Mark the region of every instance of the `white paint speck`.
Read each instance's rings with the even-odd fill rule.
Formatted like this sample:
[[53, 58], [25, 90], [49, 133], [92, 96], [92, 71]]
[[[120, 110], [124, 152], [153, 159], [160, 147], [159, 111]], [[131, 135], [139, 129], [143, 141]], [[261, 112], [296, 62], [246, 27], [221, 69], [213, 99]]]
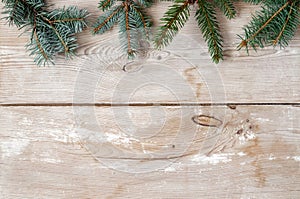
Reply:
[[300, 156], [294, 156], [290, 157], [292, 156], [287, 156], [286, 159], [289, 160], [287, 159], [292, 159], [296, 161], [300, 161]]
[[293, 156], [292, 159], [296, 161], [300, 161], [300, 156]]
[[59, 142], [70, 143], [76, 142], [80, 141], [80, 137], [79, 136], [76, 132], [72, 131], [72, 129], [71, 129], [64, 131], [59, 131], [61, 130], [49, 132], [49, 136], [50, 134], [53, 138], [55, 140]]
[[269, 122], [271, 120], [268, 118], [258, 118], [260, 117], [256, 118], [258, 120], [262, 122]]
[[183, 164], [180, 162], [173, 162], [172, 164], [167, 167], [162, 171], [167, 172], [171, 172], [182, 171], [183, 169]]
[[252, 140], [256, 138], [255, 134], [251, 131], [247, 131], [246, 133], [241, 136], [239, 136], [240, 145], [241, 144], [245, 144], [247, 141]]
[[0, 146], [1, 148], [2, 158], [4, 158], [18, 155], [23, 153], [23, 152], [29, 143], [30, 143], [29, 140], [26, 139], [22, 139], [13, 138], [2, 141], [1, 140]]
[[62, 163], [63, 161], [59, 159], [52, 158], [40, 157], [31, 157], [30, 160], [32, 162], [43, 162], [55, 164]]
[[221, 153], [219, 154], [214, 154], [210, 156], [203, 155], [199, 154], [193, 156], [191, 160], [199, 164], [210, 164], [215, 165], [219, 163], [227, 163], [232, 161], [233, 160], [229, 157], [234, 155], [234, 153]]
[[251, 132], [251, 133], [246, 134], [247, 139], [250, 140], [255, 139], [256, 138], [255, 134]]
[[51, 163], [55, 164], [63, 162], [63, 161], [59, 159], [49, 158], [41, 158], [40, 161]]
[[240, 152], [236, 154], [239, 156], [245, 156], [247, 154], [243, 152]]
[[21, 120], [20, 120], [19, 124], [22, 125], [29, 126], [33, 124], [33, 121], [32, 120], [27, 118], [28, 117], [25, 117]]
[[148, 153], [145, 149], [144, 143], [141, 143], [143, 153], [147, 154]]
[[106, 135], [106, 138], [108, 142], [114, 142], [116, 140], [120, 139], [121, 136], [120, 135], [109, 133], [104, 134]]
[[123, 145], [127, 147], [129, 147], [132, 143], [133, 142], [138, 142], [140, 141], [134, 138], [130, 137], [129, 137], [125, 134], [117, 134], [109, 133], [105, 133], [106, 137], [106, 139], [107, 141], [117, 145]]
[[276, 158], [272, 153], [270, 154], [268, 159], [271, 160], [275, 160]]
[[176, 170], [177, 169], [171, 166], [168, 167], [163, 170], [166, 172], [175, 172]]

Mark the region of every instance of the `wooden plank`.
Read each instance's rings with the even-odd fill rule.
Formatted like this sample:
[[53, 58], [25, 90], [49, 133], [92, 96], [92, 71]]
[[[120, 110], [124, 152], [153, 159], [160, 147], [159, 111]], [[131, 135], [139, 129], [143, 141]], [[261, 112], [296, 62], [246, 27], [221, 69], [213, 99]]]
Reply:
[[[242, 34], [242, 26], [250, 20], [249, 13], [258, 8], [244, 3], [237, 3], [239, 14], [232, 22], [220, 17], [224, 39], [225, 60], [217, 66], [211, 63], [206, 46], [195, 22], [192, 18], [169, 47], [161, 52], [150, 50], [133, 62], [125, 59], [119, 46], [118, 31], [116, 27], [110, 32], [101, 36], [92, 36], [87, 30], [79, 35], [79, 42], [82, 46], [78, 51], [79, 57], [71, 61], [57, 60], [57, 65], [53, 67], [38, 68], [32, 63], [32, 59], [23, 48], [28, 39], [26, 34], [16, 37], [20, 33], [15, 27], [8, 27], [2, 19], [0, 23], [0, 54], [0, 104], [47, 103], [125, 103], [260, 103], [299, 103], [300, 95], [299, 79], [300, 73], [299, 65], [300, 61], [300, 37], [297, 33], [289, 48], [284, 50], [268, 48], [261, 50], [256, 53], [252, 52], [248, 57], [244, 51], [236, 51], [238, 40], [236, 34]], [[70, 1], [55, 1], [55, 6], [59, 7], [63, 5], [76, 4], [81, 7], [86, 7], [90, 10], [92, 22], [99, 12], [95, 6], [97, 2], [90, 0], [84, 2]], [[154, 24], [158, 24], [159, 19], [170, 3], [160, 2], [153, 7], [150, 12], [154, 19]]]
[[[300, 125], [299, 121], [300, 111], [299, 107], [289, 106], [275, 106], [199, 107], [157, 107], [153, 106], [145, 107], [0, 107], [0, 144], [1, 148], [0, 169], [0, 197], [5, 198], [140, 198], [198, 198], [295, 198], [299, 197], [300, 175], [299, 165], [300, 151]], [[209, 126], [197, 125], [192, 119], [197, 122]], [[217, 139], [209, 135], [218, 135]], [[207, 148], [213, 149], [209, 154]], [[208, 142], [213, 140], [218, 142]]]
[[[22, 63], [22, 65], [9, 61], [0, 68], [1, 83], [0, 94], [0, 104], [11, 103], [69, 103], [74, 101], [78, 103], [150, 103], [154, 102], [171, 103], [266, 103], [299, 103], [300, 95], [299, 79], [300, 71], [298, 66], [299, 56], [295, 54], [291, 55], [284, 53], [276, 53], [273, 58], [252, 60], [244, 59], [224, 62], [216, 67], [207, 63], [208, 59], [193, 65], [184, 59], [173, 57], [161, 62], [150, 59], [142, 64], [138, 63], [130, 63], [125, 66], [133, 67], [133, 72], [124, 72], [122, 62], [105, 63], [98, 61], [103, 59], [102, 55], [92, 55], [80, 58], [66, 64], [62, 63], [54, 67], [48, 68], [37, 68], [28, 62]], [[18, 60], [18, 57], [6, 55], [3, 59]]]

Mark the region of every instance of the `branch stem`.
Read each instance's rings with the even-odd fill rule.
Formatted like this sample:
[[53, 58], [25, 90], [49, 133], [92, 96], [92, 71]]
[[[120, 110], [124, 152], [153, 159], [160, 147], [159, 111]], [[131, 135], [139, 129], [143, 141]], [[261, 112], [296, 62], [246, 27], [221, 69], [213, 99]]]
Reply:
[[244, 41], [247, 43], [250, 41], [260, 33], [274, 18], [285, 8], [290, 4], [290, 1], [288, 1], [281, 7], [280, 8], [280, 9], [275, 12], [262, 26], [250, 37]]

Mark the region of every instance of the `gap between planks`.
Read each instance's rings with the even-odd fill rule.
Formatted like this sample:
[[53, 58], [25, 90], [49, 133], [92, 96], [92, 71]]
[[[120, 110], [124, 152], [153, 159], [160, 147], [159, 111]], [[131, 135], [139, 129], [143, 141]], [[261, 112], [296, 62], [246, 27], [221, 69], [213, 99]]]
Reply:
[[105, 107], [110, 106], [108, 107], [129, 106], [137, 106], [135, 107], [144, 106], [192, 106], [225, 106], [232, 107], [234, 110], [234, 106], [296, 106], [296, 107], [300, 106], [300, 102], [298, 103], [6, 103], [0, 104], [0, 107], [14, 107], [25, 106], [23, 107], [30, 106], [60, 106], [64, 107], [75, 106], [90, 106], [101, 107]]

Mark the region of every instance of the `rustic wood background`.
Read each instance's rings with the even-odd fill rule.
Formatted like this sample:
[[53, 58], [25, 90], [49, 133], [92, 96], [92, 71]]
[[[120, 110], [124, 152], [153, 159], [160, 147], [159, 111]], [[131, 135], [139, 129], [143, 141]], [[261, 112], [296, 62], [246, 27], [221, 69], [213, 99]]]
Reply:
[[[136, 61], [129, 61], [122, 56], [119, 46], [117, 27], [108, 33], [100, 36], [92, 36], [88, 30], [79, 35], [80, 49], [76, 58], [67, 61], [60, 57], [56, 60], [56, 65], [48, 67], [36, 67], [24, 48], [29, 36], [25, 33], [19, 37], [20, 31], [13, 27], [9, 27], [3, 19], [0, 23], [0, 198], [177, 198], [300, 198], [300, 37], [299, 30], [287, 49], [264, 48], [247, 56], [244, 51], [235, 51], [239, 40], [236, 35], [243, 33], [242, 28], [250, 19], [252, 14], [258, 7], [243, 3], [236, 3], [238, 14], [236, 19], [229, 21], [220, 15], [221, 26], [224, 37], [225, 60], [218, 65], [211, 63], [206, 46], [193, 18], [188, 23], [169, 47], [160, 52], [146, 48]], [[99, 13], [96, 0], [51, 0], [55, 7], [66, 5], [77, 5], [90, 11], [92, 22]], [[154, 5], [150, 12], [156, 25], [170, 3], [161, 2]]]

